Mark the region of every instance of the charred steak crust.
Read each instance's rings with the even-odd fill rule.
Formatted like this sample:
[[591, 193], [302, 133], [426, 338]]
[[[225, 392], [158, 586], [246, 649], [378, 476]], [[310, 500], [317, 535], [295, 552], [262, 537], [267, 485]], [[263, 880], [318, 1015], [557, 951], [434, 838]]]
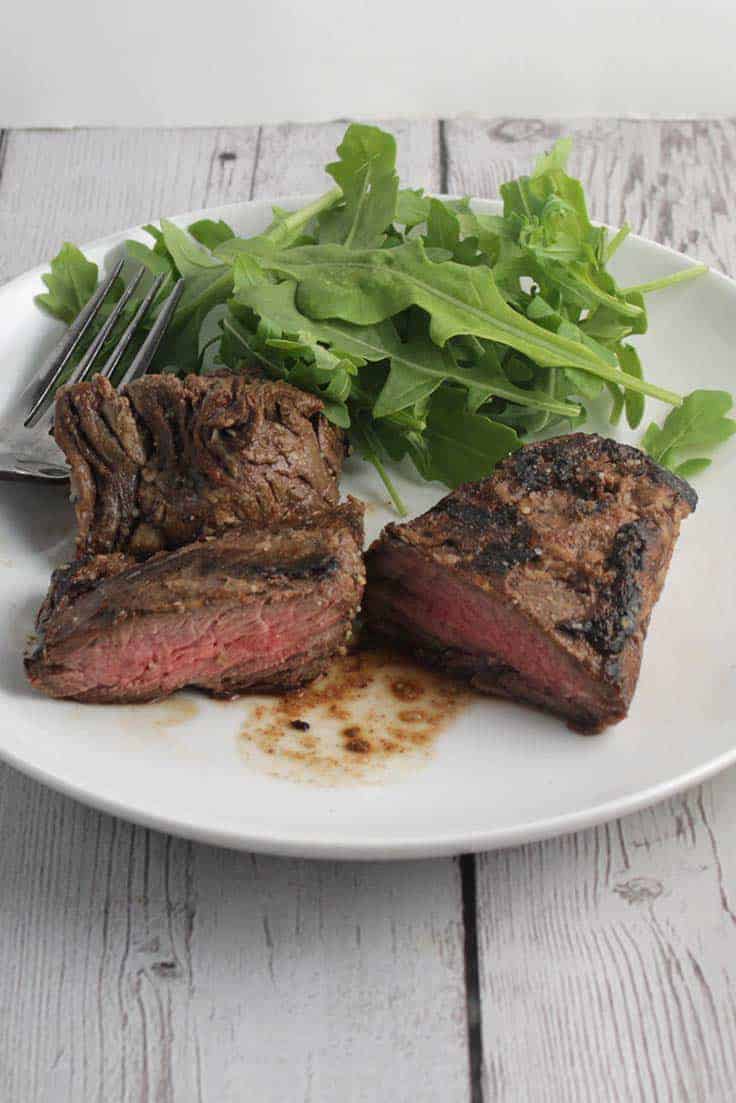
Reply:
[[477, 535], [480, 549], [473, 559], [473, 566], [482, 573], [503, 574], [517, 564], [528, 562], [538, 557], [539, 549], [533, 546], [531, 527], [519, 514], [515, 506], [508, 504], [489, 509], [480, 508], [472, 503], [449, 496], [441, 501], [434, 509], [435, 513], [444, 514], [453, 522], [466, 527]]
[[601, 480], [597, 472], [597, 463], [610, 462], [625, 470], [631, 477], [642, 476], [682, 497], [693, 512], [697, 504], [697, 495], [692, 486], [655, 462], [639, 449], [593, 434], [578, 433], [527, 445], [509, 457], [504, 463], [514, 472], [524, 490], [565, 489], [575, 493], [578, 498], [595, 500], [601, 496]]
[[647, 547], [656, 544], [658, 529], [652, 521], [638, 520], [622, 525], [615, 534], [612, 550], [606, 565], [612, 573], [611, 581], [601, 588], [593, 616], [583, 621], [561, 621], [556, 625], [558, 629], [585, 637], [593, 649], [602, 655], [618, 655], [623, 649], [627, 640], [633, 635], [642, 606], [643, 596], [639, 575], [645, 568]]
[[236, 375], [201, 376], [149, 375], [128, 385], [119, 395], [102, 376], [61, 389], [56, 402], [55, 436], [69, 463], [79, 529], [77, 556], [123, 551], [141, 558], [241, 523], [265, 524], [335, 506], [339, 496], [337, 484], [344, 454], [344, 435], [324, 418], [321, 400], [281, 382], [253, 381]]
[[56, 571], [37, 622], [38, 642], [25, 659], [30, 683], [50, 695], [92, 702], [128, 702], [158, 699], [186, 685], [195, 685], [216, 696], [230, 697], [246, 690], [296, 687], [322, 673], [331, 657], [344, 646], [360, 604], [364, 586], [362, 503], [352, 499], [316, 517], [257, 530], [241, 525], [173, 551], [160, 553], [143, 562], [119, 554], [87, 558]]
[[526, 446], [506, 459], [489, 478], [460, 488], [414, 522], [389, 525], [367, 554], [366, 617], [372, 628], [406, 643], [429, 660], [462, 674], [483, 690], [525, 700], [563, 715], [581, 730], [595, 731], [624, 717], [636, 686], [650, 614], [662, 588], [681, 520], [695, 508], [697, 498], [691, 487], [635, 449], [594, 435], [575, 434]]

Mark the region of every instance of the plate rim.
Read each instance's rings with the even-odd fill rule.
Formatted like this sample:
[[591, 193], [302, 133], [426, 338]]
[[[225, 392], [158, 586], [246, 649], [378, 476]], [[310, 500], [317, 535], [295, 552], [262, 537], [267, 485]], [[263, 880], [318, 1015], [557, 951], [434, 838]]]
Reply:
[[[0, 759], [26, 776], [89, 807], [151, 829], [216, 846], [258, 853], [325, 860], [400, 860], [451, 856], [494, 850], [569, 834], [639, 811], [701, 783], [736, 763], [736, 741], [732, 748], [690, 770], [630, 794], [567, 813], [527, 821], [508, 827], [450, 833], [419, 838], [409, 835], [365, 835], [361, 841], [339, 841], [322, 832], [281, 833], [250, 828], [211, 827], [137, 807], [74, 782], [63, 774], [29, 760], [0, 744]], [[226, 211], [258, 206], [298, 206], [313, 200], [320, 192], [256, 198], [182, 212], [169, 217], [178, 223], [218, 214], [226, 217]], [[700, 264], [697, 259], [632, 232], [626, 240], [654, 249], [670, 257], [682, 269]], [[140, 225], [119, 230], [80, 245], [82, 251], [96, 251], [118, 247], [122, 238], [141, 233]], [[0, 286], [0, 300], [19, 283], [40, 278], [50, 265], [48, 260], [11, 278]], [[708, 273], [736, 293], [736, 279], [708, 265]], [[499, 198], [471, 197], [471, 202], [501, 208]], [[440, 198], [457, 199], [461, 197], [438, 192], [427, 192]]]
[[52, 790], [94, 809], [146, 828], [156, 830], [182, 838], [228, 849], [276, 856], [328, 860], [382, 861], [442, 858], [493, 851], [568, 835], [614, 820], [660, 803], [672, 796], [700, 784], [736, 763], [736, 748], [730, 750], [685, 774], [638, 791], [631, 796], [616, 799], [574, 812], [527, 822], [508, 828], [457, 833], [418, 840], [408, 836], [366, 836], [363, 841], [341, 843], [317, 834], [283, 835], [222, 828], [209, 828], [145, 811], [90, 791], [19, 757], [0, 746], [0, 760]]

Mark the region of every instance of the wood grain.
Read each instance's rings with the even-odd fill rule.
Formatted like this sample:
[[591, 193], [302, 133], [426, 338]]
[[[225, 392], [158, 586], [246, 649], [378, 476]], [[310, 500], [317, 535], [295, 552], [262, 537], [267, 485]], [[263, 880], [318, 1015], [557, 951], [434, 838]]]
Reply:
[[252, 188], [258, 132], [255, 128], [239, 131], [177, 130], [25, 131], [8, 134], [0, 199], [0, 280], [4, 280], [54, 255], [63, 240], [84, 242], [125, 227], [157, 219], [162, 215], [248, 198]]
[[3, 834], [0, 963], [1, 1058], [8, 1080], [2, 1098], [10, 1103], [109, 1100], [374, 1100], [374, 1091], [398, 1100], [465, 1098], [466, 1071], [462, 947], [455, 862], [357, 866], [262, 859], [187, 843], [101, 816], [17, 776], [4, 777], [0, 822]]
[[[263, 859], [191, 844], [98, 815], [2, 767], [0, 780], [0, 1095], [3, 1103], [75, 1103], [120, 1101], [321, 1101], [461, 1101], [469, 1097], [460, 869], [455, 861], [390, 865], [356, 865]], [[0, 194], [1, 279], [46, 258], [64, 238], [80, 241], [165, 213], [245, 198], [321, 189], [324, 168], [344, 127], [197, 131], [127, 131], [11, 133]], [[440, 185], [436, 125], [401, 123], [403, 172], [417, 180]]]
[[617, 823], [549, 842], [482, 857], [478, 870], [485, 1098], [503, 1100], [702, 1100], [724, 1103], [731, 1098], [736, 1067], [736, 999], [733, 986], [733, 963], [736, 958], [733, 845], [736, 829], [733, 771], [712, 784]]
[[[736, 771], [728, 771], [713, 783], [621, 821], [561, 839], [481, 857], [477, 866], [484, 1099], [561, 1103], [630, 1100], [724, 1103], [733, 1098], [736, 1069], [736, 858]], [[462, 122], [445, 124], [448, 189], [473, 194], [496, 196], [500, 182], [528, 169], [557, 136], [570, 133], [575, 141], [572, 170], [584, 180], [594, 216], [616, 225], [628, 220], [637, 232], [695, 256], [725, 271], [736, 273], [733, 166], [736, 155], [736, 126], [733, 121], [694, 122], [493, 120], [481, 124]]]
[[[463, 931], [459, 868], [453, 861], [358, 866], [261, 859], [183, 842], [98, 815], [2, 767], [0, 771], [0, 1095], [3, 1103], [105, 1101], [376, 1100], [496, 1100], [512, 1103], [629, 1102], [730, 1103], [736, 1070], [736, 772], [647, 811], [592, 831], [481, 857], [476, 863], [476, 930]], [[252, 196], [319, 190], [343, 123], [326, 126], [223, 130], [10, 133], [0, 145], [0, 280], [46, 258], [64, 237], [82, 240], [165, 213]], [[735, 121], [499, 120], [398, 124], [403, 176], [424, 186], [494, 196], [501, 181], [523, 170], [561, 133], [574, 134], [574, 168], [587, 182], [595, 216], [614, 223], [628, 219], [638, 231], [736, 273], [736, 236], [733, 232]], [[471, 1036], [483, 1048], [468, 1061], [463, 949], [477, 934], [480, 1008], [472, 1006]], [[471, 1092], [469, 1067], [482, 1073]]]

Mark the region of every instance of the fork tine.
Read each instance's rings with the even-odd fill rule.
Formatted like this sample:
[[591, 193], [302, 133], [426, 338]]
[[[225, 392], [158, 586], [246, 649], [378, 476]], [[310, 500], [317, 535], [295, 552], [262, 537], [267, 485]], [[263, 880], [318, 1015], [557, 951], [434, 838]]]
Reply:
[[139, 305], [138, 309], [121, 336], [117, 344], [104, 364], [99, 373], [109, 379], [113, 374], [137, 329], [167, 277], [166, 274], [160, 274], [154, 281], [146, 295]]
[[146, 373], [164, 335], [184, 290], [185, 280], [179, 279], [163, 305], [150, 332], [120, 382], [121, 386], [138, 378]]
[[121, 314], [141, 280], [145, 272], [145, 267], [141, 266], [125, 289], [108, 317], [93, 340], [82, 358], [69, 377], [69, 383], [81, 382], [89, 378], [93, 371], [95, 361]]
[[52, 352], [40, 375], [40, 389], [23, 424], [27, 428], [34, 426], [47, 408], [60, 375], [77, 347], [121, 271], [124, 263], [122, 258], [115, 266], [109, 276], [100, 286], [65, 333], [62, 339]]

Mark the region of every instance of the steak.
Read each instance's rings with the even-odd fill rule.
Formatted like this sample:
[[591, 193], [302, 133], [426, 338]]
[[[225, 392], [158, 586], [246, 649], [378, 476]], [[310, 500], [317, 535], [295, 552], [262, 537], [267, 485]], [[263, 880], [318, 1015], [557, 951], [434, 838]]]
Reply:
[[325, 420], [320, 399], [281, 382], [253, 381], [236, 375], [190, 376], [183, 380], [166, 374], [145, 376], [117, 393], [103, 376], [60, 389], [56, 403], [55, 436], [70, 465], [72, 491], [78, 523], [77, 557], [123, 551], [140, 559], [242, 523], [261, 525], [303, 516], [336, 505], [339, 495], [337, 483], [344, 453], [344, 435]]
[[352, 500], [314, 518], [255, 531], [242, 525], [176, 550], [161, 552], [142, 563], [120, 552], [86, 558], [56, 571], [36, 624], [39, 641], [25, 663], [31, 684], [51, 696], [91, 702], [137, 702], [159, 699], [189, 684], [226, 699], [247, 690], [288, 689], [310, 681], [324, 670], [330, 658], [344, 647], [360, 603], [364, 585], [362, 503]]
[[389, 525], [367, 553], [366, 617], [372, 629], [404, 643], [426, 660], [465, 677], [479, 690], [527, 702], [561, 715], [577, 730], [594, 733], [624, 718], [636, 687], [650, 614], [662, 588], [682, 518], [694, 510], [697, 498], [691, 487], [635, 449], [595, 435], [575, 434], [528, 445], [506, 459], [489, 478], [459, 488], [414, 522]]

